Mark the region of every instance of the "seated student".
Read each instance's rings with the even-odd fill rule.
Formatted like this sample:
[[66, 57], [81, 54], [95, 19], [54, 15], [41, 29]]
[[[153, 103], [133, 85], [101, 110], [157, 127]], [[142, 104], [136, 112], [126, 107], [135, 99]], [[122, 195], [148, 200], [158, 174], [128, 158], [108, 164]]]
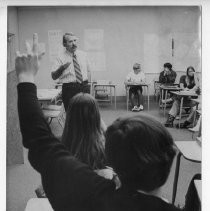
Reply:
[[[173, 85], [176, 79], [177, 74], [176, 73], [173, 69], [172, 71], [172, 65], [169, 63], [165, 63], [164, 66], [164, 70], [160, 73], [159, 78], [159, 83], [166, 85]], [[169, 92], [168, 95], [168, 99], [162, 101], [164, 104], [165, 102], [168, 103], [172, 101], [173, 100], [169, 97], [171, 96]], [[165, 96], [162, 97], [165, 98]]]
[[[132, 111], [140, 111], [144, 109], [143, 104], [142, 86], [139, 85], [138, 87], [137, 85], [133, 86], [131, 85], [129, 90], [129, 94], [132, 108]], [[126, 79], [125, 84], [133, 83], [135, 84], [144, 83], [145, 81], [145, 75], [143, 71], [141, 70], [141, 66], [139, 63], [135, 63], [133, 66], [133, 71], [132, 71], [127, 75]], [[137, 96], [137, 103], [135, 103], [135, 96]]]
[[[98, 105], [96, 101], [90, 94], [84, 93], [80, 93], [71, 98], [67, 111], [66, 120], [61, 142], [65, 145], [72, 155], [79, 160], [85, 163], [95, 171], [95, 172], [105, 176], [107, 171], [103, 171], [99, 169], [105, 169], [106, 165], [105, 152], [105, 139], [104, 134], [106, 130], [106, 126], [100, 116]], [[38, 197], [46, 197], [42, 186], [40, 186], [36, 189], [36, 193]]]
[[62, 141], [69, 151], [73, 155], [79, 160], [89, 165], [93, 170], [98, 169], [104, 168], [106, 163], [104, 150], [105, 146], [105, 138], [103, 132], [106, 129], [101, 129], [101, 119], [99, 110], [98, 105], [96, 101], [90, 94], [84, 93], [79, 93], [71, 99], [68, 107], [65, 125], [62, 137]]
[[160, 74], [159, 79], [159, 83], [164, 84], [174, 84], [174, 83], [176, 79], [177, 74], [176, 73], [173, 69], [172, 71], [172, 65], [169, 63], [165, 63], [164, 65], [164, 69]]
[[60, 211], [79, 210], [99, 210], [106, 211], [110, 210], [117, 211], [132, 210], [163, 211], [174, 211], [179, 209], [161, 199], [158, 194], [160, 188], [166, 181], [175, 155], [175, 151], [172, 138], [169, 132], [157, 121], [149, 117], [141, 116], [122, 118], [114, 122], [108, 129], [106, 133], [106, 143], [105, 150], [108, 162], [116, 171], [122, 182], [122, 187], [116, 191], [116, 186], [114, 181], [106, 179], [98, 175], [87, 165], [83, 163], [73, 156], [61, 142], [53, 135], [49, 126], [45, 120], [37, 98], [37, 91], [34, 82], [34, 78], [39, 68], [39, 61], [42, 56], [38, 56], [38, 37], [34, 34], [33, 47], [33, 53], [27, 46], [27, 55], [22, 55], [18, 54], [15, 67], [19, 83], [17, 88], [18, 92], [18, 107], [20, 126], [23, 139], [23, 144], [28, 150], [28, 157], [31, 164], [41, 175], [44, 188], [47, 196], [54, 210]]
[[[181, 76], [180, 81], [180, 88], [181, 88], [186, 91], [194, 91], [194, 92], [198, 89], [199, 85], [199, 82], [195, 72], [195, 69], [191, 66], [187, 68], [186, 75]], [[171, 109], [169, 112], [169, 114], [167, 120], [165, 124], [166, 127], [173, 127], [173, 122], [176, 116], [179, 112], [180, 106], [180, 98], [178, 97], [176, 98], [175, 98]], [[192, 102], [190, 97], [186, 97], [188, 98], [184, 98], [184, 103], [183, 101], [184, 106], [194, 107], [192, 106], [196, 105]]]

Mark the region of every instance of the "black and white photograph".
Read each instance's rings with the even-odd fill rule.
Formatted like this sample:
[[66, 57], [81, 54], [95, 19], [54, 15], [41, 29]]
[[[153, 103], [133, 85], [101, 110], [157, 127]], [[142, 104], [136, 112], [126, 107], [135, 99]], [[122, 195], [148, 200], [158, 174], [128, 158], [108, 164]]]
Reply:
[[207, 100], [210, 89], [204, 87], [208, 73], [202, 71], [208, 71], [203, 62], [209, 62], [208, 57], [202, 55], [206, 44], [203, 38], [205, 30], [210, 31], [203, 23], [206, 19], [204, 5], [199, 1], [185, 4], [131, 3], [122, 1], [117, 3], [92, 3], [88, 1], [78, 3], [65, 3], [61, 0], [53, 3], [33, 4], [21, 3], [5, 4], [5, 32], [6, 38], [4, 43], [5, 63], [3, 70], [5, 74], [6, 111], [0, 113], [5, 113], [5, 165], [6, 211], [151, 211], [204, 211], [202, 194], [203, 180], [203, 148], [209, 138], [205, 134], [208, 129], [207, 112], [202, 109]]

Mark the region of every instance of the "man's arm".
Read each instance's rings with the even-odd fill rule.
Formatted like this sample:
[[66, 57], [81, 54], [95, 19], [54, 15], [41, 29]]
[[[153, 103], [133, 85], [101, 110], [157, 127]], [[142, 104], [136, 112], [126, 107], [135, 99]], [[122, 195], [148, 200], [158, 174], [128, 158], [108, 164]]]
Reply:
[[61, 65], [56, 69], [56, 70], [51, 72], [52, 79], [55, 80], [59, 78], [62, 74], [64, 70], [68, 68], [70, 64], [70, 62], [65, 63], [67, 64]]

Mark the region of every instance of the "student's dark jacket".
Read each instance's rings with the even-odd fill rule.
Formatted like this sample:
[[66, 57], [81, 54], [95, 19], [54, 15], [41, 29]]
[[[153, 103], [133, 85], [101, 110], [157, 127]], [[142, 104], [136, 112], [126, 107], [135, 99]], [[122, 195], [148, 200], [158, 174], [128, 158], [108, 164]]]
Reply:
[[159, 198], [135, 192], [127, 188], [123, 187], [116, 191], [114, 182], [105, 179], [99, 176], [95, 173], [86, 165], [80, 162], [73, 157], [64, 146], [52, 133], [49, 126], [45, 120], [37, 99], [37, 93], [36, 86], [31, 83], [20, 83], [18, 86], [18, 108], [21, 132], [22, 132], [23, 142], [24, 147], [29, 148], [28, 158], [34, 169], [38, 171], [41, 175], [43, 186], [47, 196], [52, 206], [55, 211], [72, 211], [76, 210], [93, 211], [165, 211], [178, 211], [179, 209], [165, 202]]
[[164, 77], [164, 71], [161, 72], [159, 78], [159, 83], [166, 84], [174, 84], [175, 80], [176, 80], [176, 76], [177, 76], [176, 72], [172, 70], [170, 70], [170, 74], [169, 75], [165, 75]]

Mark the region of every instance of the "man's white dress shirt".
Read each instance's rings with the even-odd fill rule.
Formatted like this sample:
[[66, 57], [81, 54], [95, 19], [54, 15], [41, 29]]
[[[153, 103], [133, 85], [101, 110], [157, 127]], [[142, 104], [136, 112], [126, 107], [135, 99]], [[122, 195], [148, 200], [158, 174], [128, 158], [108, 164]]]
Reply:
[[137, 74], [134, 73], [134, 71], [132, 71], [127, 75], [126, 80], [127, 81], [135, 83], [144, 83], [145, 81], [145, 75], [143, 71], [142, 71]]
[[[64, 70], [62, 74], [59, 78], [59, 83], [65, 83], [76, 82], [76, 78], [75, 73], [73, 61], [73, 54], [64, 49], [59, 55], [56, 59], [51, 70], [53, 72], [57, 70], [60, 66], [65, 64], [68, 62], [70, 62], [70, 64], [68, 68]], [[90, 64], [87, 57], [87, 53], [83, 51], [79, 50], [76, 50], [75, 52], [78, 63], [79, 63], [83, 79], [83, 81], [89, 80], [88, 79], [88, 72], [90, 72]]]

